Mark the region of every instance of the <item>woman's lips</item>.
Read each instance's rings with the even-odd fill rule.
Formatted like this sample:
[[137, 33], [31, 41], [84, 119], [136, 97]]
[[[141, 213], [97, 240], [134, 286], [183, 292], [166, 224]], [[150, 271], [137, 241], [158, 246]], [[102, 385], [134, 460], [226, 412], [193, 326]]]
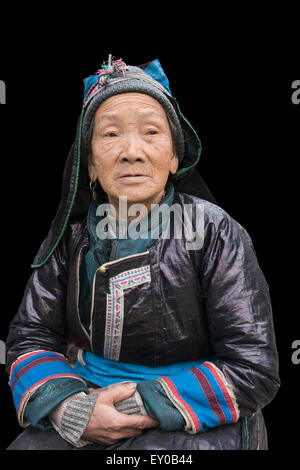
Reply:
[[149, 177], [145, 175], [127, 175], [119, 177], [119, 179], [122, 183], [127, 184], [137, 183], [141, 183], [147, 180]]

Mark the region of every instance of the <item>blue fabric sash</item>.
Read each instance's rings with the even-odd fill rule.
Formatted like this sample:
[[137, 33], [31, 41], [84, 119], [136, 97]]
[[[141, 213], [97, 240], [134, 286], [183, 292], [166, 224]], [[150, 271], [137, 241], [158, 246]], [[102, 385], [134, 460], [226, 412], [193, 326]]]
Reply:
[[82, 365], [78, 360], [74, 367], [74, 373], [88, 381], [91, 382], [100, 387], [104, 387], [114, 383], [125, 381], [132, 381], [137, 383], [144, 380], [154, 380], [165, 375], [170, 376], [199, 365], [199, 361], [190, 361], [164, 366], [153, 367], [137, 364], [131, 364], [114, 361], [98, 356], [91, 352], [87, 351], [83, 351], [82, 356]]

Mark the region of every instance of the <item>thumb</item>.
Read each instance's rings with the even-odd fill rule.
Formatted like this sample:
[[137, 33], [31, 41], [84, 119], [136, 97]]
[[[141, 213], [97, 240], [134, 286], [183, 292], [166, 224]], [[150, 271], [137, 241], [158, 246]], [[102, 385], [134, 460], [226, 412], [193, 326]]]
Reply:
[[127, 398], [128, 398], [134, 394], [136, 390], [137, 384], [133, 382], [129, 382], [125, 383], [116, 385], [108, 390], [110, 393], [111, 398], [112, 396], [112, 401], [114, 404]]

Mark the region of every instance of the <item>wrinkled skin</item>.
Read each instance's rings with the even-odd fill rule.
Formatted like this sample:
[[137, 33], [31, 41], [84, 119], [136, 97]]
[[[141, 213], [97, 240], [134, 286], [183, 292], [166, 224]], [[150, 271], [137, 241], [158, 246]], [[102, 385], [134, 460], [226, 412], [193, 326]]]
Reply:
[[[98, 397], [93, 411], [88, 424], [83, 434], [82, 439], [104, 445], [112, 445], [125, 438], [136, 437], [140, 436], [145, 428], [154, 428], [159, 425], [158, 421], [143, 415], [128, 415], [120, 412], [114, 407], [114, 403], [116, 403], [130, 397], [136, 390], [136, 383], [126, 384], [117, 384], [109, 389], [102, 389]], [[94, 393], [100, 389], [90, 389], [90, 393]]]
[[152, 205], [159, 203], [163, 195], [168, 176], [176, 172], [178, 165], [178, 159], [173, 144], [171, 132], [166, 114], [162, 106], [150, 96], [139, 93], [127, 93], [113, 96], [108, 99], [100, 106], [95, 115], [95, 121], [92, 139], [92, 157], [90, 155], [89, 174], [92, 181], [98, 180], [108, 196], [108, 200], [115, 208], [118, 215], [119, 197], [126, 196], [129, 205], [137, 203], [144, 204], [149, 211]]

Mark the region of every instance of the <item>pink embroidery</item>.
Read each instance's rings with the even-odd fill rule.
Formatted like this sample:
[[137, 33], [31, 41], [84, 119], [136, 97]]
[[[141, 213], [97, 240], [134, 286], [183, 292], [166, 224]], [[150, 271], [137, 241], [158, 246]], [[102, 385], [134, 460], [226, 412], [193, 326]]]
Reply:
[[111, 360], [119, 360], [122, 338], [122, 334], [124, 314], [124, 290], [128, 288], [152, 281], [151, 280], [150, 266], [148, 265], [121, 273], [110, 279], [110, 294], [107, 294], [106, 313], [105, 341], [104, 344], [104, 357]]

